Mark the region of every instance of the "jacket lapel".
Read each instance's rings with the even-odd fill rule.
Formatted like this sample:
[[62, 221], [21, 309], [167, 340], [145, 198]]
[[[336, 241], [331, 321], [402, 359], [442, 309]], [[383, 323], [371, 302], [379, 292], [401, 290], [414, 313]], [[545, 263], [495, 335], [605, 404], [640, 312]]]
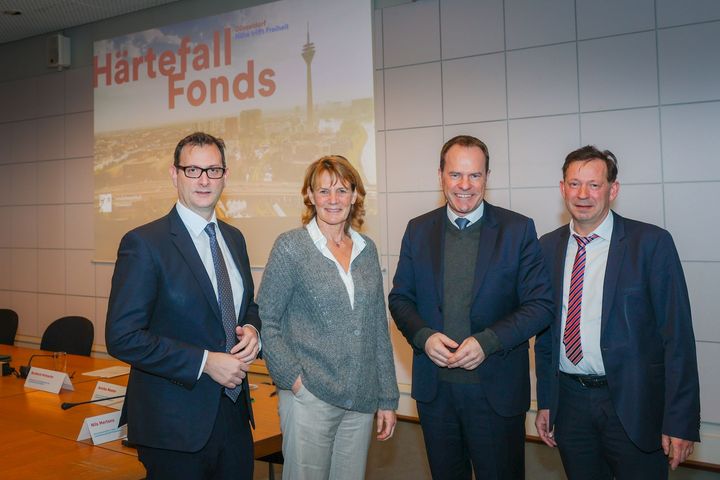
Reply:
[[439, 305], [442, 305], [443, 299], [443, 263], [444, 235], [446, 212], [446, 206], [438, 209], [430, 229], [429, 243], [431, 259], [432, 271]]
[[221, 318], [218, 301], [215, 295], [213, 287], [206, 270], [200, 258], [190, 235], [174, 207], [169, 215], [170, 227], [170, 232], [173, 243], [181, 254], [197, 281], [203, 294], [208, 302], [217, 318]]
[[603, 288], [603, 294], [601, 324], [601, 338], [606, 327], [617, 289], [619, 275], [626, 248], [624, 240], [625, 233], [624, 224], [624, 219], [613, 212], [610, 213], [614, 215], [613, 222], [613, 231], [609, 249]]
[[498, 233], [498, 227], [493, 208], [489, 203], [485, 202], [480, 233], [479, 246], [476, 262], [475, 275], [472, 298], [476, 298], [484, 281], [494, 249]]
[[568, 244], [570, 233], [570, 228], [568, 223], [560, 232], [558, 241], [555, 246], [555, 259], [552, 274], [552, 282], [554, 290], [554, 299], [556, 307], [556, 313], [555, 318], [559, 326], [562, 320], [562, 310], [564, 286], [565, 267]]

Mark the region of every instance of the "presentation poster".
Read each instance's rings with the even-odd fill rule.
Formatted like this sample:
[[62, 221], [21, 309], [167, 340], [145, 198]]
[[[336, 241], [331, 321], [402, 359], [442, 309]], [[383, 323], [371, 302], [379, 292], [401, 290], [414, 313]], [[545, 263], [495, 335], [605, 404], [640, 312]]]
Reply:
[[246, 236], [252, 265], [264, 265], [276, 235], [300, 225], [302, 180], [308, 164], [324, 155], [339, 154], [348, 158], [360, 172], [368, 192], [366, 200], [368, 231], [375, 230], [377, 206], [373, 98], [371, 3], [366, 0], [285, 0], [96, 42], [94, 46], [95, 218], [96, 260], [114, 262], [121, 236], [131, 229], [167, 214], [178, 197], [169, 175], [175, 145], [184, 135], [201, 130], [225, 139], [228, 175], [225, 191], [218, 205], [218, 217], [240, 228]]

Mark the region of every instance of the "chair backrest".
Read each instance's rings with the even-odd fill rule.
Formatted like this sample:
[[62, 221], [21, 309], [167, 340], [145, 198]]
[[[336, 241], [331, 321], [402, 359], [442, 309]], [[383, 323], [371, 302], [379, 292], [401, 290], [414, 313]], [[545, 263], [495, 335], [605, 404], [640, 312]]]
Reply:
[[0, 309], [0, 344], [13, 345], [17, 331], [18, 323], [18, 316], [16, 312], [10, 309]]
[[89, 356], [90, 355], [94, 338], [94, 327], [91, 321], [86, 318], [78, 316], [67, 316], [56, 320], [47, 327], [42, 337], [40, 349], [50, 351], [61, 351], [73, 354]]

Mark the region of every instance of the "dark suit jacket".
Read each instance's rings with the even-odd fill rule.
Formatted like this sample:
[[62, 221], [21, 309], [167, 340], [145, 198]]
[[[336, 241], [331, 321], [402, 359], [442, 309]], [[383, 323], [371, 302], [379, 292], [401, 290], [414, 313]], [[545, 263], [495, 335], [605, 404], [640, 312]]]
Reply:
[[[661, 433], [689, 440], [699, 440], [700, 409], [697, 364], [688, 293], [679, 257], [670, 234], [657, 226], [626, 219], [614, 213], [614, 223], [604, 280], [602, 307], [600, 347], [611, 396], [617, 414], [630, 439], [642, 450], [651, 451], [660, 448]], [[551, 273], [556, 305], [555, 319], [550, 328], [538, 337], [535, 345], [538, 407], [551, 410], [550, 424], [554, 425], [558, 399], [558, 382], [562, 299], [566, 250], [570, 231], [566, 225], [540, 238], [547, 267]]]
[[[224, 352], [226, 340], [217, 299], [209, 277], [190, 236], [174, 207], [168, 215], [127, 233], [121, 241], [113, 277], [106, 324], [106, 342], [109, 354], [132, 365], [124, 408], [127, 415], [129, 441], [145, 446], [189, 452], [198, 451], [207, 441], [213, 427], [223, 388], [205, 373], [198, 378], [204, 350]], [[239, 325], [250, 324], [260, 331], [260, 324], [244, 237], [239, 230], [219, 221], [219, 227], [242, 277], [244, 292], [239, 317]], [[248, 388], [238, 401], [248, 401]]]
[[[489, 327], [498, 337], [502, 346], [501, 350], [489, 356], [478, 368], [490, 405], [500, 416], [511, 416], [524, 413], [529, 407], [529, 378], [528, 339], [548, 325], [552, 318], [553, 307], [548, 275], [545, 271], [533, 221], [516, 213], [486, 203], [483, 215], [473, 291], [474, 295], [470, 314], [471, 332], [475, 334]], [[443, 332], [443, 262], [444, 240], [447, 217], [445, 206], [410, 221], [404, 235], [393, 288], [389, 296], [389, 308], [398, 327], [411, 345], [417, 332], [424, 327]], [[437, 394], [439, 369], [422, 350], [415, 349], [413, 361], [412, 396], [419, 401], [431, 401]]]

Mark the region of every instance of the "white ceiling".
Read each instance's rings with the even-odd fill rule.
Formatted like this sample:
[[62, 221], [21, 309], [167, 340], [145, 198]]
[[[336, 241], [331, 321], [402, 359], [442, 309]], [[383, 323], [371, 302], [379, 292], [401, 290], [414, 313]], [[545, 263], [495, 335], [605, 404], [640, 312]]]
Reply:
[[[173, 2], [178, 0], [0, 0], [0, 44], [38, 35], [54, 32], [60, 32], [64, 29], [89, 23], [116, 16]], [[21, 15], [6, 15], [6, 11], [20, 11]]]

